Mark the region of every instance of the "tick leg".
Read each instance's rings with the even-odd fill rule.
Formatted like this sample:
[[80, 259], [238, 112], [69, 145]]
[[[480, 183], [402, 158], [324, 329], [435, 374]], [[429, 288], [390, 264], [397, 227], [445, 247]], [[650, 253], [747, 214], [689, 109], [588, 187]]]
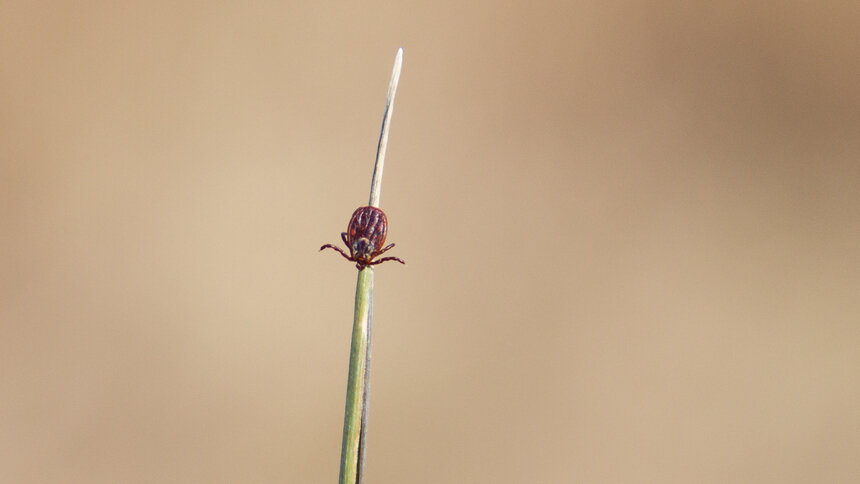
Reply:
[[349, 249], [350, 245], [347, 238], [348, 236], [349, 235], [345, 232], [341, 234], [341, 237], [345, 245], [346, 245]]
[[348, 260], [352, 261], [353, 259], [350, 258], [343, 250], [338, 247], [331, 244], [325, 244], [320, 248], [320, 252], [326, 248], [330, 248], [335, 250], [341, 254], [342, 256]]
[[379, 259], [371, 262], [366, 265], [376, 265], [386, 261], [395, 261], [400, 262], [400, 263], [405, 265], [405, 261], [399, 258], [393, 257], [384, 257], [386, 258]]
[[396, 244], [392, 243], [375, 253], [374, 256], [377, 256], [381, 254], [394, 247], [395, 245]]

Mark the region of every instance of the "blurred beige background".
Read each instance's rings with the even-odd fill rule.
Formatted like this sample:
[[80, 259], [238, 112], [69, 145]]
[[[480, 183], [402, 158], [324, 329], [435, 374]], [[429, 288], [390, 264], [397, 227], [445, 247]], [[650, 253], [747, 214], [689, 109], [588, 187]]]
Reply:
[[393, 122], [382, 202], [391, 222], [390, 239], [408, 263], [377, 268], [373, 379], [367, 477], [370, 483], [860, 483], [860, 9], [857, 2], [631, 2], [413, 3], [163, 2], [6, 2], [0, 9], [0, 483], [323, 483], [337, 480], [355, 270], [335, 254], [316, 252], [322, 243], [337, 242], [354, 207], [365, 205], [388, 77], [396, 47], [405, 48], [405, 65]]

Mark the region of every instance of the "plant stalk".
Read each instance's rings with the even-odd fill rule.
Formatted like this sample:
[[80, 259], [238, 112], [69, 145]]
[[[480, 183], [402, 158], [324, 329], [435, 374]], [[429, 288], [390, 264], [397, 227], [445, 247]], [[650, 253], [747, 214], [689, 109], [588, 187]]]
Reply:
[[373, 269], [365, 266], [358, 274], [354, 314], [354, 321], [350, 356], [340, 471], [340, 484], [358, 483], [363, 455], [362, 436], [365, 432], [364, 420], [366, 420], [368, 373], [370, 342], [370, 332], [372, 321]]
[[[370, 385], [370, 376], [372, 317], [373, 269], [369, 266], [359, 271], [356, 288], [355, 304], [345, 413], [339, 484], [361, 484], [363, 480]], [[387, 94], [381, 131], [371, 184], [369, 205], [379, 207], [383, 169], [395, 96], [402, 66], [403, 51], [401, 47], [397, 52]]]

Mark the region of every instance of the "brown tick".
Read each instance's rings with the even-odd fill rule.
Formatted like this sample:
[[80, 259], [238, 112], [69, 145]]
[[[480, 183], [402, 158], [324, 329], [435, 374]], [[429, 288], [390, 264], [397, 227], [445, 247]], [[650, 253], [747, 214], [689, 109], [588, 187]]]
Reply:
[[330, 244], [323, 245], [320, 249], [330, 248], [337, 251], [348, 260], [356, 263], [356, 268], [361, 270], [365, 267], [374, 265], [391, 260], [405, 264], [404, 260], [394, 257], [386, 257], [374, 260], [378, 256], [395, 246], [393, 243], [383, 247], [386, 238], [388, 227], [387, 217], [381, 209], [371, 206], [364, 206], [355, 210], [349, 222], [347, 231], [340, 235], [350, 252], [349, 256], [337, 246]]

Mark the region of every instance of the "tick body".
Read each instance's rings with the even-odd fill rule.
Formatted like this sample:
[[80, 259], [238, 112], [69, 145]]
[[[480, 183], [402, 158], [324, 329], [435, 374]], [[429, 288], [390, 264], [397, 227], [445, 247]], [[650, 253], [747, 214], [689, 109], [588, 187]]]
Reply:
[[355, 210], [348, 224], [347, 232], [342, 233], [341, 237], [349, 251], [349, 255], [337, 246], [330, 244], [323, 245], [320, 249], [330, 248], [337, 251], [348, 260], [356, 263], [356, 268], [360, 270], [367, 266], [375, 265], [391, 260], [405, 264], [404, 260], [394, 257], [386, 257], [379, 259], [374, 259], [391, 248], [396, 244], [384, 245], [387, 234], [388, 226], [387, 217], [381, 209], [371, 206], [364, 206]]

